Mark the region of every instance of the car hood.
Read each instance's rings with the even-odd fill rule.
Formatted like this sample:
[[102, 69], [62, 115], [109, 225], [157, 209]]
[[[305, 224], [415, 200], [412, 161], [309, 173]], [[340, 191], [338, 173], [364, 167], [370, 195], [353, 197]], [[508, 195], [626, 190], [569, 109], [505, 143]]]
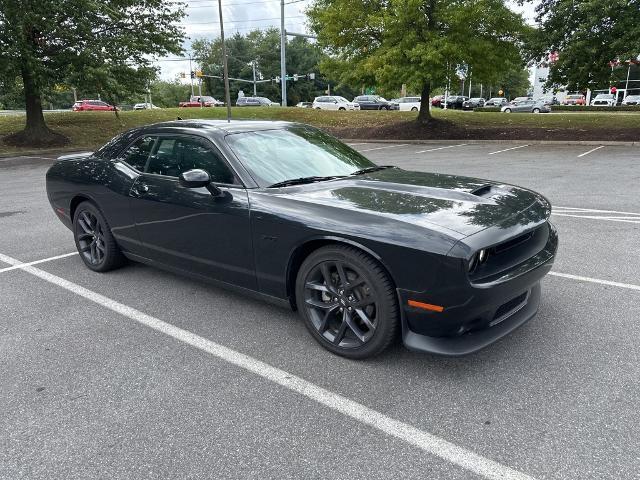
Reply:
[[[471, 235], [494, 225], [512, 226], [508, 220], [513, 219], [514, 225], [526, 218], [526, 222], [539, 222], [548, 218], [551, 208], [547, 200], [535, 192], [519, 187], [480, 179], [442, 174], [406, 171], [398, 168], [394, 168], [336, 180], [284, 188], [280, 194], [296, 201], [316, 203], [360, 213], [366, 213], [431, 228], [435, 226], [448, 231], [458, 237]], [[528, 215], [518, 215], [526, 210]]]

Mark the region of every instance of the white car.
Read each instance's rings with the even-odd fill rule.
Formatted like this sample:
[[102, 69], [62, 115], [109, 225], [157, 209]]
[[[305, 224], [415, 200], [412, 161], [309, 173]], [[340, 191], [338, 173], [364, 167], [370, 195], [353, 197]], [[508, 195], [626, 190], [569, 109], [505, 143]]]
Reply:
[[640, 105], [640, 95], [629, 95], [623, 100], [622, 104], [625, 105]]
[[397, 104], [399, 111], [419, 111], [420, 109], [421, 97], [403, 97], [398, 99], [393, 100], [392, 103]]
[[591, 102], [591, 106], [602, 106], [611, 107], [616, 106], [616, 95], [612, 94], [598, 94]]
[[315, 98], [313, 103], [312, 108], [316, 109], [325, 110], [359, 110], [360, 108], [359, 104], [349, 101], [343, 97], [339, 96], [322, 96]]
[[133, 106], [133, 110], [137, 110], [154, 109], [160, 109], [160, 107], [158, 107], [150, 103], [138, 103]]

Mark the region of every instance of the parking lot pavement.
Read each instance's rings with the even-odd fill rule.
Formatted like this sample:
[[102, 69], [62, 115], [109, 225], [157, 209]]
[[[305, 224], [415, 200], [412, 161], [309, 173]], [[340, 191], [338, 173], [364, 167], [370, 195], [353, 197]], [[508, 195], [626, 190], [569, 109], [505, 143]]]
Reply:
[[[640, 469], [640, 449], [637, 377], [640, 373], [639, 290], [549, 275], [544, 281], [540, 314], [517, 332], [476, 355], [453, 359], [411, 353], [398, 346], [377, 359], [358, 363], [333, 356], [314, 344], [295, 313], [182, 277], [134, 264], [102, 276], [88, 271], [75, 255], [35, 265], [41, 275], [10, 268], [12, 260], [0, 261], [0, 360], [3, 373], [0, 383], [0, 478], [477, 478], [606, 479], [633, 478]], [[578, 158], [588, 148], [531, 146], [489, 156], [505, 145], [468, 145], [414, 153], [457, 142], [365, 151], [374, 161], [413, 169], [480, 176], [515, 183], [541, 191], [571, 215], [579, 208], [636, 213], [632, 198], [637, 195], [637, 156], [631, 148], [607, 147]], [[562, 240], [555, 272], [640, 286], [638, 223], [589, 218], [633, 215], [590, 212], [594, 215], [553, 216]], [[73, 238], [51, 213], [44, 190], [45, 165], [3, 170], [0, 204], [0, 253], [27, 263], [73, 251]], [[232, 354], [197, 347], [211, 342], [268, 365], [252, 371], [233, 362]], [[144, 314], [166, 326], [164, 331], [143, 326]], [[284, 372], [281, 383], [269, 377], [269, 365]], [[170, 334], [178, 329], [193, 337], [195, 344]], [[377, 146], [369, 144], [353, 147], [363, 151]], [[488, 464], [497, 468], [472, 474]], [[459, 453], [472, 463], [465, 466]]]

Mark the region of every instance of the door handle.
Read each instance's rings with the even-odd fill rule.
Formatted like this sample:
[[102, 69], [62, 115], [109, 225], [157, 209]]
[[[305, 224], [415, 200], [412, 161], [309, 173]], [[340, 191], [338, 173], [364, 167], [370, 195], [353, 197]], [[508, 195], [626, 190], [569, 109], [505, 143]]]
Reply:
[[141, 194], [146, 193], [149, 191], [149, 187], [145, 184], [141, 183], [142, 184], [136, 185], [134, 189], [137, 194]]

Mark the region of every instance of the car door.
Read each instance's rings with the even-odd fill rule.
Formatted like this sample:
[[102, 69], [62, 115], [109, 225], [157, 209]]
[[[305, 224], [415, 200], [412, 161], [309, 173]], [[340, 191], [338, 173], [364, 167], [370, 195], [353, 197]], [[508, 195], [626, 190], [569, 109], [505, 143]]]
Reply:
[[360, 105], [360, 109], [363, 110], [369, 110], [373, 108], [371, 98], [368, 96], [359, 96], [361, 97], [357, 97], [356, 102]]
[[[217, 148], [208, 140], [201, 137], [185, 135], [158, 135], [154, 149], [147, 162], [144, 171], [137, 179], [130, 192], [132, 210], [137, 232], [147, 258], [177, 269], [253, 289], [256, 287], [249, 215], [249, 208], [247, 191]], [[196, 168], [207, 170], [221, 195], [215, 195], [205, 188], [187, 188], [180, 185], [178, 178], [180, 173]]]

